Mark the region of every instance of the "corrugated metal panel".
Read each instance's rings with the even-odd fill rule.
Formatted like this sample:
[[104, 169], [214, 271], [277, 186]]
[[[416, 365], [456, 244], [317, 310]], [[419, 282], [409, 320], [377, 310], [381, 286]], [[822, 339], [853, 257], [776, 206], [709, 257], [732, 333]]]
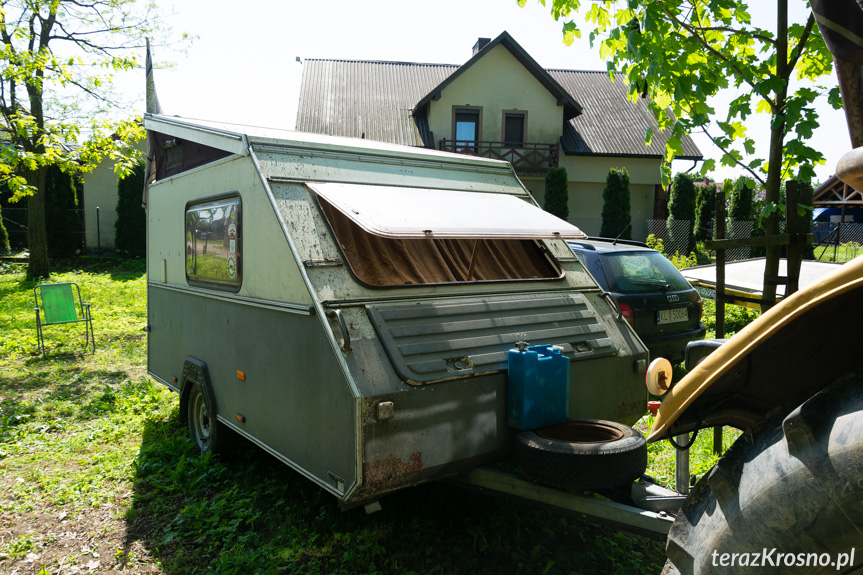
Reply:
[[303, 78], [297, 117], [296, 130], [301, 131], [368, 139], [412, 146], [432, 145], [426, 117], [414, 119], [411, 111], [419, 100], [459, 67], [450, 65], [418, 64], [395, 62], [328, 60], [304, 60]]
[[594, 309], [583, 294], [571, 293], [558, 295], [487, 298], [454, 302], [427, 302], [369, 305], [368, 311], [373, 324], [397, 372], [410, 384], [426, 383], [507, 370], [507, 353], [521, 339], [533, 344], [558, 345], [571, 360], [580, 360], [616, 354], [617, 348]]
[[[549, 74], [559, 82], [583, 107], [583, 113], [566, 124], [561, 141], [565, 154], [587, 155], [592, 154], [638, 156], [663, 156], [667, 136], [659, 131], [657, 120], [647, 108], [647, 100], [640, 99], [634, 103], [628, 99], [628, 87], [620, 76], [613, 83], [606, 72], [595, 71], [549, 70]], [[701, 158], [702, 154], [690, 137], [683, 138], [683, 153], [680, 158]], [[644, 142], [648, 126], [653, 129], [653, 137], [650, 146], [645, 146]]]

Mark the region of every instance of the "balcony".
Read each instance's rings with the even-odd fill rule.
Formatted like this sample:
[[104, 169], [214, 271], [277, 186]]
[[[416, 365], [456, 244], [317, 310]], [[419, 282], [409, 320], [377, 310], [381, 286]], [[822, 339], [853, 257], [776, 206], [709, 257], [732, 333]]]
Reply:
[[441, 139], [439, 145], [439, 150], [469, 155], [509, 161], [517, 171], [544, 171], [551, 167], [558, 167], [559, 147], [558, 143], [550, 144], [527, 143], [519, 144], [513, 144], [497, 141], [470, 141]]

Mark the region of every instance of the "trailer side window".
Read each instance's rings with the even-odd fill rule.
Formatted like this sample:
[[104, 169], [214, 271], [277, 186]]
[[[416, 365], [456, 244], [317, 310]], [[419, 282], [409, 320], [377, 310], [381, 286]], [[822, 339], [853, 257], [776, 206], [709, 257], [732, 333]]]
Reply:
[[230, 291], [238, 291], [242, 282], [241, 237], [241, 202], [239, 196], [232, 196], [187, 205], [185, 215], [185, 231], [186, 275], [188, 284]]

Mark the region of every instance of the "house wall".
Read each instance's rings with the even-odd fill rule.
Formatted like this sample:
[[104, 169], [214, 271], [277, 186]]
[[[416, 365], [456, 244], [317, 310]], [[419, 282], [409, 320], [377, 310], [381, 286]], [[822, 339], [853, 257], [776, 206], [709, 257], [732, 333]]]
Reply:
[[[115, 245], [115, 224], [117, 217], [116, 209], [118, 200], [118, 176], [114, 171], [115, 161], [106, 158], [91, 172], [84, 175], [83, 182], [83, 204], [85, 212], [85, 248], [90, 249], [113, 249]], [[133, 145], [142, 155], [146, 153], [146, 138]], [[96, 211], [99, 207], [98, 215], [98, 229]]]
[[442, 91], [441, 100], [430, 102], [429, 123], [437, 144], [442, 138], [453, 139], [453, 107], [465, 106], [482, 107], [482, 114], [480, 139], [488, 141], [502, 141], [502, 115], [504, 110], [527, 110], [527, 122], [526, 141], [536, 143], [554, 143], [559, 141], [563, 127], [563, 107], [557, 105], [556, 99], [505, 47], [498, 45], [462, 73]]
[[[114, 163], [110, 161], [104, 161], [94, 170], [84, 176], [84, 202], [86, 229], [86, 249], [113, 249], [115, 245], [115, 224], [117, 217], [116, 207], [118, 201], [117, 176], [114, 172]], [[97, 206], [99, 215], [97, 229]]]
[[[609, 157], [564, 156], [559, 164], [567, 169], [569, 198], [569, 221], [577, 226], [589, 235], [599, 235], [603, 202], [602, 195], [609, 169], [616, 167], [626, 167], [630, 177], [632, 232], [633, 239], [644, 241], [649, 231], [646, 221], [653, 218], [653, 212], [655, 188], [661, 181], [660, 170], [661, 159]], [[522, 181], [540, 205], [544, 204], [545, 183], [542, 177], [523, 177]]]

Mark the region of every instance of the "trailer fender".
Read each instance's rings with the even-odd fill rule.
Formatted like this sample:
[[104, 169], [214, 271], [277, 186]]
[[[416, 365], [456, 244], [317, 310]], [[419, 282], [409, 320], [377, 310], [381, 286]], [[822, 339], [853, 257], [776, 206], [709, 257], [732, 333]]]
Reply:
[[728, 425], [744, 430], [777, 408], [798, 405], [834, 381], [863, 365], [857, 340], [853, 335], [863, 324], [863, 255], [844, 265], [821, 281], [784, 299], [707, 356], [665, 394], [648, 438], [651, 442], [708, 427]]
[[192, 356], [187, 356], [183, 366], [179, 396], [180, 400], [179, 411], [180, 421], [186, 425], [188, 422], [188, 406], [189, 392], [192, 386], [196, 384], [200, 384], [207, 402], [213, 414], [218, 413], [215, 395], [213, 391], [207, 364], [203, 361]]

